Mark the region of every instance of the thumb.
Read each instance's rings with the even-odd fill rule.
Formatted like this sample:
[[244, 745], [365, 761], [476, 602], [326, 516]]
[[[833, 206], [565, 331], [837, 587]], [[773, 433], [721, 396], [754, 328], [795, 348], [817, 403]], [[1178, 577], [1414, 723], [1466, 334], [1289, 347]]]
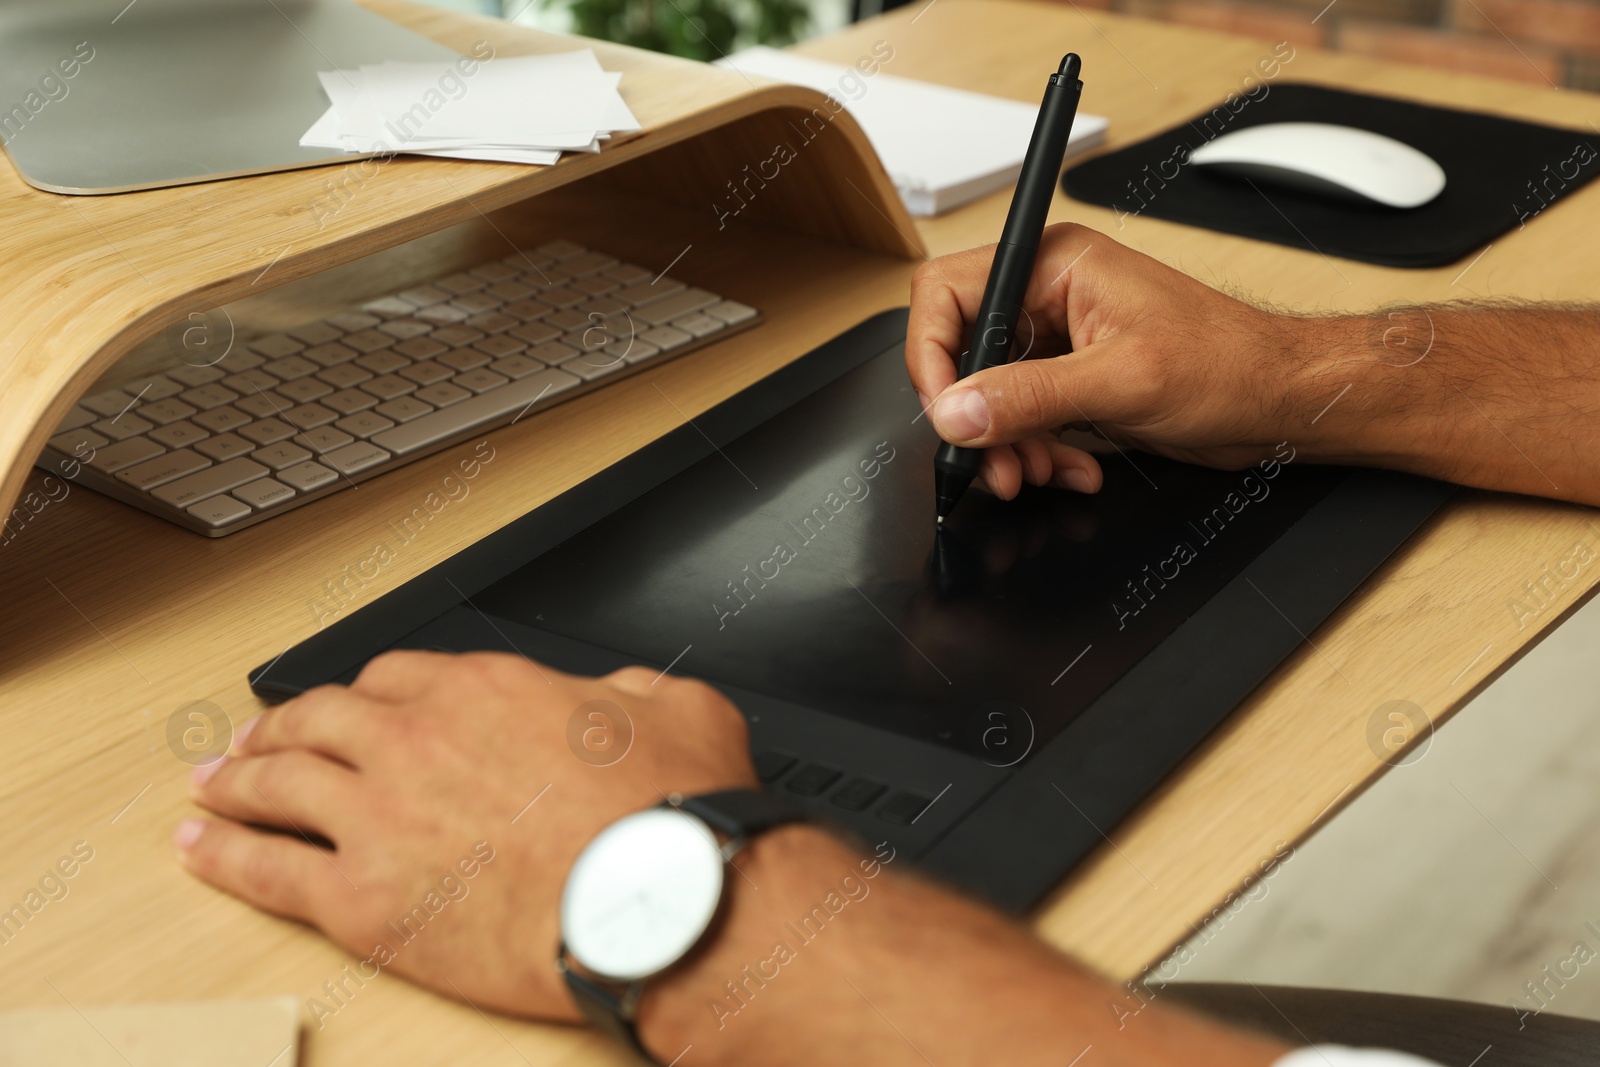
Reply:
[[1012, 443], [1072, 422], [1121, 421], [1134, 413], [1134, 390], [1130, 387], [1127, 361], [1118, 359], [1114, 338], [1075, 352], [1047, 359], [1024, 360], [984, 370], [954, 383], [937, 396], [929, 410], [930, 419], [942, 439], [959, 446], [985, 447]]

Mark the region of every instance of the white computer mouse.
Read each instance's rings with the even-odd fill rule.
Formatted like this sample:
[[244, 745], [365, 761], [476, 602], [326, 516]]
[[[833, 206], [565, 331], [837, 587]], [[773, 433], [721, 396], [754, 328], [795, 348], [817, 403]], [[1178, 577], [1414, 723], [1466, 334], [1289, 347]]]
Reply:
[[1400, 208], [1417, 208], [1437, 197], [1447, 183], [1444, 171], [1431, 157], [1403, 142], [1365, 130], [1334, 124], [1302, 122], [1259, 124], [1222, 135], [1190, 153], [1189, 163], [1259, 181], [1340, 198]]

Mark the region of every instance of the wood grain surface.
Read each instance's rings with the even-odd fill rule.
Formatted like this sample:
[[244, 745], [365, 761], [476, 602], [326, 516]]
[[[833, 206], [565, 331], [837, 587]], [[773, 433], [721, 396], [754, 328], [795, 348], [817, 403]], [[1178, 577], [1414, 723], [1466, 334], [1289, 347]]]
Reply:
[[[917, 242], [939, 254], [994, 239], [1008, 193], [914, 226], [898, 217], [873, 240], [777, 213], [719, 227], [688, 181], [673, 178], [652, 195], [650, 156], [597, 180], [569, 183], [500, 165], [400, 161], [394, 181], [353, 200], [324, 242], [282, 255], [268, 277], [306, 279], [234, 304], [241, 321], [268, 328], [512, 242], [567, 236], [663, 268], [682, 252], [674, 274], [762, 308], [766, 325], [489, 436], [496, 453], [470, 488], [369, 578], [346, 580], [471, 446], [442, 453], [234, 536], [211, 542], [79, 488], [27, 518], [0, 547], [1, 909], [18, 900], [80, 840], [94, 857], [0, 949], [0, 1007], [287, 994], [316, 998], [349, 960], [312, 931], [258, 914], [188, 879], [170, 858], [170, 830], [191, 809], [167, 729], [190, 701], [211, 701], [237, 725], [258, 711], [243, 672], [314, 632], [330, 581], [355, 590], [341, 612], [368, 602], [877, 310], [903, 303]], [[1326, 624], [1064, 885], [1036, 918], [1042, 936], [1109, 974], [1130, 978], [1188, 935], [1282, 843], [1302, 840], [1386, 768], [1367, 740], [1370, 720], [1385, 701], [1411, 700], [1440, 722], [1592, 591], [1594, 567], [1552, 584], [1544, 576], [1600, 534], [1587, 509], [1473, 492], [1459, 496]], [[152, 193], [92, 202], [38, 197], [0, 167], [0, 190], [9, 220], [0, 347], [0, 451], [16, 457], [35, 437], [16, 420], [41, 412], [186, 310], [240, 297], [296, 233], [326, 171]], [[1111, 115], [1113, 147], [1219, 102], [1271, 45], [1075, 9], [991, 0], [937, 0], [802, 46], [803, 52], [850, 63], [881, 39], [896, 50], [885, 71], [1033, 101], [1063, 50], [1085, 56], [1085, 109]], [[1057, 197], [1053, 218], [1084, 220], [1209, 282], [1296, 309], [1351, 309], [1460, 296], [1590, 299], [1600, 296], [1600, 263], [1575, 236], [1600, 224], [1600, 189], [1588, 188], [1493, 244], [1479, 259], [1436, 271], [1391, 271], [1141, 218], [1126, 219]], [[384, 976], [362, 988], [306, 1039], [306, 1063], [623, 1063], [627, 1058], [587, 1032], [489, 1016]], [[1301, 50], [1281, 75], [1540, 119], [1585, 131], [1597, 99]], [[760, 108], [740, 77], [667, 62], [658, 71], [661, 112], [636, 99], [641, 118], [689, 136], [711, 127], [703, 108]], [[430, 15], [441, 39], [494, 32], [549, 48], [561, 43]], [[1546, 587], [1533, 612], [1512, 608], [1539, 581]], [[20, 353], [20, 338], [54, 337], [49, 347]]]

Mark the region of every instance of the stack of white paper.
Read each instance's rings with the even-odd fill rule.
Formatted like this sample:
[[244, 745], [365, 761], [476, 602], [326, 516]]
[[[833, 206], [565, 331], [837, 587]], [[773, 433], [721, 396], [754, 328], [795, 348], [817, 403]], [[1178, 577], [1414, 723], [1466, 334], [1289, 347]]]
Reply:
[[559, 54], [437, 63], [392, 62], [318, 74], [332, 106], [301, 139], [300, 145], [369, 153], [405, 152], [454, 158], [553, 165], [562, 151], [595, 151], [611, 133], [640, 129], [618, 90], [621, 73], [603, 71], [592, 49]]
[[[828, 63], [758, 46], [718, 61], [718, 65], [818, 89], [842, 104], [860, 124], [912, 215], [936, 215], [1012, 183], [1018, 176], [1037, 116], [1039, 106], [894, 76], [886, 73]], [[1068, 158], [1104, 141], [1108, 125], [1106, 117], [1078, 112], [1065, 154]], [[1038, 84], [1042, 93], [1047, 71], [1041, 71]]]

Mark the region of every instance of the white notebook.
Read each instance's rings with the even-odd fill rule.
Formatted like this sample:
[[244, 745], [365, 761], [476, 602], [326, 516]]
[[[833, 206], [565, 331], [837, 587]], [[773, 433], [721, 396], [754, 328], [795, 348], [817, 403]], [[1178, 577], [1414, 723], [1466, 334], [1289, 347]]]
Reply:
[[[839, 100], [861, 125], [913, 216], [935, 216], [1015, 182], [1036, 121], [1038, 105], [897, 77], [880, 70], [869, 76], [849, 67], [819, 61], [764, 47], [752, 47], [717, 62], [720, 66], [817, 89]], [[1068, 159], [1104, 141], [1108, 119], [1079, 111], [1065, 154]], [[1049, 72], [1040, 71], [1040, 97]]]

